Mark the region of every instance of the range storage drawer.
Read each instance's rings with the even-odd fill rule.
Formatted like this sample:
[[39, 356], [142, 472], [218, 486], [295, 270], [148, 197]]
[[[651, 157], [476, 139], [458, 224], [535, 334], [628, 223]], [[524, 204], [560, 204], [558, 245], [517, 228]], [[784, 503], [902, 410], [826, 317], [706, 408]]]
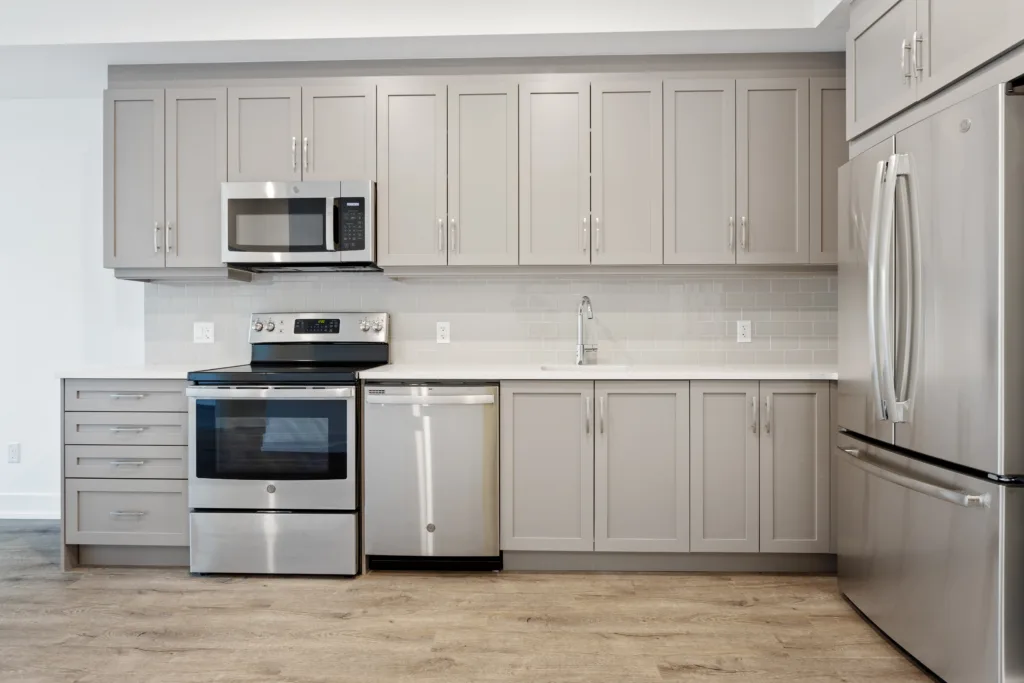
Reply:
[[185, 383], [180, 380], [138, 380], [122, 379], [116, 380], [91, 379], [87, 380], [64, 380], [64, 407], [66, 411], [137, 412], [187, 412], [188, 406], [185, 394]]
[[188, 522], [187, 481], [80, 479], [67, 479], [65, 483], [65, 542], [71, 544], [163, 546], [185, 546], [189, 545]]
[[187, 445], [188, 413], [178, 413], [139, 412], [131, 413], [104, 412], [65, 412], [64, 417], [64, 444], [103, 445], [170, 445], [183, 446]]
[[64, 448], [65, 476], [71, 478], [155, 479], [187, 479], [187, 446], [119, 446], [69, 445]]

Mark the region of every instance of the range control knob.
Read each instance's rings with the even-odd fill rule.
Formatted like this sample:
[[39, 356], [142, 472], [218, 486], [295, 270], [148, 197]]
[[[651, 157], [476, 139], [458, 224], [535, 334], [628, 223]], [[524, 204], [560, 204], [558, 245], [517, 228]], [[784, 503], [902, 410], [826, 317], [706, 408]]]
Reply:
[[383, 322], [380, 320], [376, 320], [373, 325], [373, 330], [378, 333], [382, 331], [383, 329]]
[[275, 327], [275, 325], [272, 321], [268, 321], [266, 324], [266, 329], [269, 333], [270, 332], [274, 331]]
[[262, 331], [264, 328], [264, 324], [260, 321], [256, 321], [253, 326], [253, 329], [258, 332]]
[[359, 324], [360, 330], [365, 331], [363, 332], [369, 331], [370, 327], [370, 323], [369, 322], [365, 320], [361, 320]]

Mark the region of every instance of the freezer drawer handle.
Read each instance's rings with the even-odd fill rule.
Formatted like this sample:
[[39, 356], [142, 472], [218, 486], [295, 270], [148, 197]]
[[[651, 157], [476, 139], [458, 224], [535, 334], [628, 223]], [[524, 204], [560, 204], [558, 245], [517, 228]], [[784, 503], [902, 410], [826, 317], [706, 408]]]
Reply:
[[495, 403], [495, 397], [491, 395], [438, 396], [368, 395], [365, 402], [369, 404], [394, 405], [486, 405]]
[[973, 494], [946, 488], [910, 477], [890, 470], [865, 460], [858, 449], [839, 448], [841, 452], [848, 456], [851, 464], [867, 473], [913, 491], [966, 508], [983, 507], [990, 507], [990, 494]]

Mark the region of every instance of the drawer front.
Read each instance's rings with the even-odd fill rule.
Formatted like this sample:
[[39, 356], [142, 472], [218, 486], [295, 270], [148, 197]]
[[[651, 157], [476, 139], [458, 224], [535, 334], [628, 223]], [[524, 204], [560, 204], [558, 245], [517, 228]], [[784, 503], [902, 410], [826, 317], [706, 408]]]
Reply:
[[65, 483], [65, 541], [70, 544], [117, 545], [187, 546], [189, 542], [188, 526], [187, 481], [145, 481], [90, 479], [67, 479]]
[[70, 445], [64, 448], [65, 476], [71, 478], [155, 479], [187, 479], [187, 446], [116, 446]]
[[142, 412], [130, 413], [106, 412], [65, 412], [64, 417], [64, 444], [101, 445], [170, 445], [187, 446], [188, 413], [146, 413]]
[[135, 412], [187, 412], [188, 406], [185, 394], [185, 382], [181, 380], [64, 380], [64, 409], [70, 411]]

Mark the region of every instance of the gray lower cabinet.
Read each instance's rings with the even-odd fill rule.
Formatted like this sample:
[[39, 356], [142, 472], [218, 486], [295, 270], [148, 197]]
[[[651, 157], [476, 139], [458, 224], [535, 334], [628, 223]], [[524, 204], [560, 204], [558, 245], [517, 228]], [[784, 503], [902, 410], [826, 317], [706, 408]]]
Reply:
[[596, 408], [595, 489], [594, 502], [595, 532], [594, 549], [598, 551], [662, 552], [687, 552], [689, 548], [689, 469], [690, 465], [689, 386], [687, 382], [648, 382], [597, 382], [595, 386]]
[[506, 550], [573, 551], [593, 551], [594, 545], [594, 383], [581, 382], [502, 382], [501, 387], [500, 422], [500, 505], [501, 549]]
[[302, 180], [300, 157], [302, 90], [300, 86], [233, 87], [228, 89], [228, 180], [234, 181], [265, 182], [269, 181], [284, 182]]
[[187, 494], [187, 480], [136, 480], [66, 479], [65, 484], [65, 541], [72, 544], [111, 545], [187, 546], [189, 538]]
[[693, 381], [690, 386], [691, 463], [690, 470], [690, 550], [696, 552], [759, 552], [759, 419], [757, 382]]
[[829, 385], [824, 382], [761, 382], [760, 491], [760, 552], [828, 553], [830, 544], [830, 414]]

